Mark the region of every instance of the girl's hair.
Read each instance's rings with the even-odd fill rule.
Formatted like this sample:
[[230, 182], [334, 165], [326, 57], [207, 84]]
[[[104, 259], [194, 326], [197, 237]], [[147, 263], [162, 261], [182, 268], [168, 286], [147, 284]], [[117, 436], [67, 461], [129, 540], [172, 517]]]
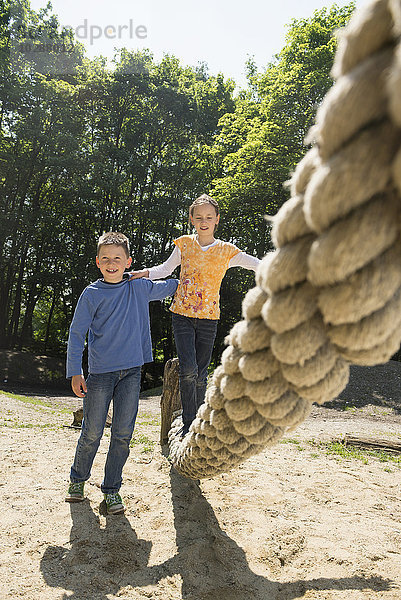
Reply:
[[102, 246], [109, 245], [115, 245], [123, 248], [128, 259], [130, 255], [130, 247], [128, 238], [123, 234], [119, 232], [108, 232], [101, 235], [98, 240], [97, 251], [97, 255], [99, 255], [100, 250]]
[[195, 199], [191, 205], [189, 209], [189, 212], [190, 216], [193, 216], [194, 208], [201, 205], [207, 204], [211, 204], [214, 208], [216, 212], [216, 215], [219, 215], [219, 207], [217, 201], [212, 198], [206, 194], [202, 194], [202, 195]]

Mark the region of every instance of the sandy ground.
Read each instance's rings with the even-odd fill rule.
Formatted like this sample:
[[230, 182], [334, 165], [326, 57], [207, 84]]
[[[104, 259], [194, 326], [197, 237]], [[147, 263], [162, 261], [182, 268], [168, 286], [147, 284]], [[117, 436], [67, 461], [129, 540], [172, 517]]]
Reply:
[[72, 422], [71, 411], [80, 404], [76, 398], [47, 396], [29, 397], [29, 402], [1, 393], [0, 463], [1, 523], [0, 600], [112, 600], [116, 599], [207, 600], [290, 600], [301, 598], [312, 600], [401, 600], [401, 464], [369, 456], [345, 457], [329, 453], [329, 441], [346, 433], [363, 434], [394, 440], [401, 438], [401, 405], [399, 396], [388, 403], [376, 392], [361, 403], [340, 401], [331, 408], [315, 408], [310, 418], [278, 445], [254, 457], [230, 473], [196, 483], [181, 476], [171, 468], [157, 443], [160, 429], [158, 397], [142, 398], [132, 451], [124, 472], [123, 497], [128, 507], [125, 515], [105, 517], [100, 486], [109, 436], [105, 433], [87, 488], [87, 501], [74, 505], [64, 503], [69, 471], [79, 431], [66, 427]]

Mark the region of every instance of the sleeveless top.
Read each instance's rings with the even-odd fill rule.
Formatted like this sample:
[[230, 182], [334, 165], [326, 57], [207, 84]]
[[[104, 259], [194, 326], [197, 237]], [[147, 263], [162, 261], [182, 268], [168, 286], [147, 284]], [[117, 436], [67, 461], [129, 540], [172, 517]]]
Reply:
[[174, 241], [181, 253], [181, 262], [180, 281], [170, 309], [173, 312], [184, 316], [217, 320], [220, 316], [219, 299], [220, 286], [230, 261], [240, 250], [233, 244], [219, 240], [207, 250], [203, 250], [196, 239], [196, 234], [182, 236]]

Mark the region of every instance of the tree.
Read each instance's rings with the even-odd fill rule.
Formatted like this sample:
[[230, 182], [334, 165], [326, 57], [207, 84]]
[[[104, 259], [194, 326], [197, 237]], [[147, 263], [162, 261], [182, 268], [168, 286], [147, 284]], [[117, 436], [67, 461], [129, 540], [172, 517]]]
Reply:
[[[247, 62], [249, 89], [240, 95], [233, 113], [222, 118], [220, 122], [221, 132], [217, 135], [211, 150], [215, 163], [222, 166], [211, 184], [211, 193], [219, 202], [224, 212], [224, 218], [220, 227], [222, 237], [236, 243], [241, 248], [260, 257], [273, 248], [270, 236], [270, 227], [263, 217], [267, 215], [274, 215], [288, 198], [288, 192], [283, 185], [307, 149], [304, 145], [304, 138], [314, 119], [317, 107], [332, 84], [330, 73], [335, 52], [336, 42], [333, 32], [346, 24], [355, 7], [352, 3], [345, 7], [333, 7], [316, 11], [310, 19], [293, 20], [289, 27], [285, 47], [267, 67], [264, 73], [258, 74], [251, 59]], [[232, 313], [239, 314], [240, 299], [246, 290], [243, 284], [244, 276], [242, 272], [237, 271], [230, 275], [230, 290], [225, 283], [222, 289], [222, 315], [229, 315], [227, 325], [232, 321]], [[217, 353], [221, 351], [223, 338], [229, 328], [225, 326], [218, 340]]]
[[[71, 316], [82, 289], [98, 275], [94, 260], [96, 239], [104, 230], [122, 230], [131, 240], [134, 269], [162, 262], [171, 251], [174, 238], [188, 232], [188, 208], [195, 197], [208, 190], [219, 202], [224, 215], [217, 235], [260, 257], [272, 248], [269, 225], [262, 216], [275, 213], [288, 196], [282, 185], [305, 151], [303, 139], [314, 118], [316, 107], [332, 83], [329, 76], [335, 45], [332, 30], [346, 23], [354, 7], [322, 9], [310, 19], [291, 22], [285, 46], [263, 73], [258, 73], [251, 59], [247, 62], [249, 87], [234, 98], [234, 82], [221, 75], [209, 76], [206, 66], [184, 67], [176, 57], [167, 55], [157, 63], [149, 51], [133, 52], [124, 49], [117, 53], [111, 70], [101, 57], [89, 60], [71, 32], [62, 27], [49, 6], [37, 13], [30, 8], [28, 0], [20, 0], [12, 14], [6, 2], [0, 13], [0, 209], [0, 334], [2, 347], [64, 352]], [[253, 282], [253, 274], [237, 269], [228, 272], [222, 287], [222, 314], [214, 357], [217, 362], [226, 333], [240, 315], [241, 300]], [[17, 30], [39, 44], [46, 38], [71, 44], [74, 50], [67, 72], [57, 51], [49, 51], [39, 67], [28, 55], [9, 57]], [[161, 361], [174, 355], [168, 306], [155, 304], [151, 309], [155, 357]]]
[[[149, 52], [131, 53], [124, 50], [116, 56], [114, 69], [110, 71], [102, 59], [89, 60], [84, 58], [71, 65], [71, 72], [57, 74], [57, 56], [49, 52], [46, 74], [35, 71], [35, 66], [22, 56], [18, 67], [4, 59], [4, 68], [13, 81], [13, 86], [7, 86], [4, 78], [2, 92], [2, 161], [0, 175], [2, 219], [0, 237], [1, 258], [0, 289], [0, 321], [1, 345], [8, 347], [60, 350], [64, 347], [70, 319], [78, 297], [84, 287], [97, 276], [94, 260], [96, 238], [106, 229], [124, 230], [131, 239], [136, 266], [162, 260], [170, 250], [172, 239], [187, 228], [186, 208], [188, 199], [203, 190], [210, 180], [205, 155], [217, 128], [219, 118], [234, 107], [232, 96], [233, 84], [222, 77], [209, 77], [204, 69], [183, 67], [175, 57], [168, 56], [156, 64]], [[43, 31], [56, 37], [63, 34], [55, 17], [50, 14], [50, 6], [36, 14], [27, 3], [20, 3], [13, 22], [39, 44]], [[167, 313], [160, 313], [162, 351], [172, 352]]]

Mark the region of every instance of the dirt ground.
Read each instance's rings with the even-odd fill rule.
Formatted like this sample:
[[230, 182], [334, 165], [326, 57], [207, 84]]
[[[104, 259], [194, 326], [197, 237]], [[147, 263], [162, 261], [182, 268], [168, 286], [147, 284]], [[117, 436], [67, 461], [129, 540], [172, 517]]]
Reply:
[[117, 599], [200, 600], [401, 600], [401, 464], [388, 456], [340, 455], [331, 442], [347, 433], [397, 440], [401, 439], [401, 363], [389, 364], [385, 367], [355, 372], [347, 392], [327, 407], [316, 407], [308, 420], [273, 448], [255, 456], [230, 473], [196, 483], [184, 478], [172, 469], [157, 442], [160, 433], [159, 396], [142, 396], [132, 452], [125, 468], [122, 495], [128, 508], [124, 516], [105, 517], [100, 486], [109, 436], [106, 430], [87, 487], [87, 501], [73, 505], [64, 502], [69, 470], [79, 431], [65, 426], [72, 423], [71, 411], [81, 404], [77, 398], [42, 393], [21, 398], [1, 393], [1, 426], [0, 600], [113, 600]]

